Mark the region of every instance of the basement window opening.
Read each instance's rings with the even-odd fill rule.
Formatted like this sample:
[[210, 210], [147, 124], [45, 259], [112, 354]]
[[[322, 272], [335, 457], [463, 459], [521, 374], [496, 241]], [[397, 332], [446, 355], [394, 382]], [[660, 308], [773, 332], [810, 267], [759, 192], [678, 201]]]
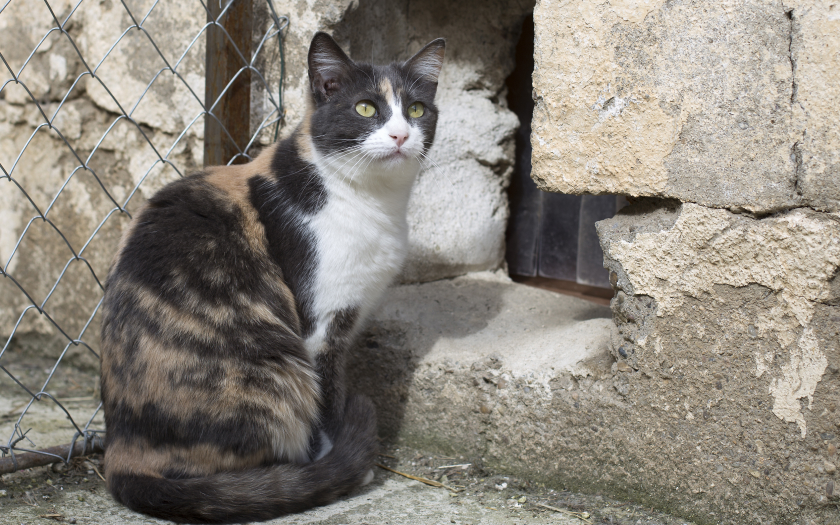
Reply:
[[508, 191], [510, 214], [506, 235], [506, 260], [511, 278], [518, 282], [579, 297], [602, 304], [608, 304], [613, 292], [609, 280], [609, 271], [603, 267], [603, 255], [594, 223], [611, 217], [628, 202], [624, 197], [613, 195], [574, 195], [542, 192], [531, 178], [531, 125], [534, 106], [532, 95], [532, 73], [534, 69], [534, 22], [531, 14], [524, 21], [515, 52], [515, 69], [506, 80], [508, 107], [520, 118], [520, 128], [516, 135], [515, 167]]

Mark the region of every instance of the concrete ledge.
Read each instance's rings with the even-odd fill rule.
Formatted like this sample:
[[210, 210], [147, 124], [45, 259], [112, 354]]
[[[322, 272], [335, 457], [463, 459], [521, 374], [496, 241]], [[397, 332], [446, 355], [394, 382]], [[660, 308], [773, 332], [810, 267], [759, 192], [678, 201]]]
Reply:
[[[788, 428], [774, 416], [755, 419], [750, 404], [759, 396], [739, 391], [737, 381], [725, 387], [727, 394], [715, 405], [690, 411], [684, 407], [700, 403], [706, 384], [696, 384], [693, 373], [644, 373], [610, 356], [610, 330], [614, 330], [609, 309], [577, 299], [520, 285], [493, 274], [477, 274], [453, 280], [401, 287], [393, 290], [356, 350], [350, 370], [351, 387], [372, 397], [378, 406], [382, 435], [398, 442], [443, 454], [464, 455], [483, 465], [556, 486], [634, 500], [703, 523], [787, 523], [796, 522], [835, 523], [837, 519], [836, 497], [815, 501], [791, 496], [804, 487], [824, 488], [827, 464], [822, 450], [830, 445], [817, 435], [814, 443], [801, 442], [795, 424]], [[749, 434], [759, 424], [780, 443], [757, 443]], [[787, 470], [791, 461], [812, 463], [814, 483], [799, 468]], [[794, 451], [785, 465], [784, 451]], [[791, 490], [778, 489], [780, 482]]]
[[[474, 436], [495, 418], [504, 414], [510, 401], [522, 394], [539, 401], [552, 398], [550, 382], [561, 375], [585, 377], [592, 374], [584, 361], [609, 359], [610, 313], [608, 308], [570, 297], [516, 284], [501, 274], [483, 272], [451, 280], [398, 287], [392, 290], [354, 352], [350, 366], [351, 387], [371, 396], [377, 405], [382, 434], [391, 438], [412, 435], [422, 442], [445, 436], [452, 410], [476, 415], [481, 421], [470, 435]], [[440, 427], [440, 416], [446, 416], [447, 422]]]

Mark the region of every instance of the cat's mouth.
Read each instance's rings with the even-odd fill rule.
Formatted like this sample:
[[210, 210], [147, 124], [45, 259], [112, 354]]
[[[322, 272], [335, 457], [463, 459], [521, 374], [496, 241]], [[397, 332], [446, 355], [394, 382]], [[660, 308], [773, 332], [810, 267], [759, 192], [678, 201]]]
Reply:
[[408, 159], [413, 156], [406, 150], [404, 149], [398, 149], [388, 152], [383, 152], [376, 156], [377, 160], [383, 163], [390, 164], [397, 164], [402, 162]]

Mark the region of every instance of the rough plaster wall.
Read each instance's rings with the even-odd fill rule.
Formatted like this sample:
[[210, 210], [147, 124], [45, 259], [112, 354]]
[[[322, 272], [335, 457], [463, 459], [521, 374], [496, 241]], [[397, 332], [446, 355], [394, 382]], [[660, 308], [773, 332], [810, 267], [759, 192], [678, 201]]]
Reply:
[[840, 17], [829, 2], [810, 1], [790, 6], [778, 1], [763, 0], [644, 2], [617, 0], [606, 3], [541, 0], [535, 9], [536, 48], [533, 176], [542, 189], [573, 193], [614, 193], [668, 197], [710, 206], [765, 212], [804, 205], [827, 210], [838, 209], [838, 131], [835, 122], [840, 64]]
[[[732, 212], [684, 203], [643, 200], [596, 224], [617, 293], [611, 304], [616, 325], [611, 342], [617, 370], [623, 371], [616, 388], [634, 406], [645, 407], [641, 415], [664, 426], [677, 425], [691, 430], [687, 445], [698, 446], [686, 477], [704, 480], [691, 488], [709, 509], [719, 508], [730, 521], [742, 510], [764, 508], [779, 523], [789, 523], [813, 513], [827, 511], [836, 501], [837, 448], [840, 431], [840, 322], [840, 217], [801, 208], [760, 220]], [[650, 463], [653, 469], [668, 469], [679, 454]], [[688, 513], [693, 506], [683, 503], [681, 512]]]
[[[7, 269], [13, 277], [40, 305], [73, 255], [67, 244], [78, 254], [100, 224], [101, 229], [81, 254], [100, 278], [104, 278], [120, 234], [129, 219], [118, 212], [105, 219], [116, 203], [123, 204], [136, 184], [145, 176], [142, 189], [131, 200], [126, 208], [132, 212], [153, 192], [179, 175], [170, 166], [160, 163], [150, 170], [157, 158], [146, 139], [187, 173], [201, 165], [203, 121], [199, 119], [173, 149], [177, 136], [201, 110], [184, 85], [168, 73], [161, 75], [136, 107], [135, 103], [158, 71], [166, 66], [141, 31], [129, 31], [103, 62], [106, 52], [132, 22], [119, 2], [82, 2], [66, 27], [91, 70], [107, 85], [116, 99], [115, 103], [91, 75], [83, 76], [59, 109], [60, 102], [86, 68], [67, 39], [57, 31], [46, 37], [20, 76], [42, 107], [43, 115], [22, 85], [8, 83], [0, 96], [0, 161], [31, 199], [65, 235], [66, 243], [49, 225], [39, 220], [31, 223]], [[0, 18], [0, 48], [12, 69], [17, 73], [54, 22], [44, 3], [15, 1], [6, 6]], [[72, 337], [78, 337], [102, 293], [83, 261], [73, 261], [44, 308]], [[159, 3], [143, 25], [170, 64], [175, 63], [204, 24], [205, 12], [198, 2], [183, 0]], [[24, 194], [9, 180], [0, 180], [0, 259], [5, 265], [35, 211]], [[9, 334], [29, 301], [9, 279], [0, 279], [0, 334]], [[184, 58], [178, 70], [199, 98], [203, 100], [204, 46], [201, 39]], [[63, 340], [60, 334], [34, 309], [27, 312], [17, 330], [21, 334], [34, 331]], [[145, 137], [127, 119], [114, 123], [118, 103], [140, 123]], [[59, 20], [64, 20], [76, 2], [49, 2]], [[145, 0], [127, 3], [135, 13], [145, 13], [154, 2]], [[96, 348], [99, 323], [97, 319], [83, 338]], [[104, 189], [88, 170], [74, 170], [84, 161], [99, 178]], [[65, 144], [65, 140], [77, 151], [77, 158]], [[44, 124], [50, 119], [55, 130]], [[4, 72], [2, 83], [10, 77]]]
[[[655, 305], [655, 315], [665, 321], [686, 306], [687, 298], [718, 297], [708, 308], [719, 308], [744, 288], [758, 286], [767, 290], [767, 314], [752, 316], [742, 312], [729, 319], [728, 333], [703, 351], [714, 355], [741, 343], [732, 338], [733, 333], [748, 334], [748, 339], [764, 342], [767, 348], [756, 345], [742, 350], [755, 359], [754, 377], [771, 381], [765, 389], [773, 401], [772, 412], [782, 420], [796, 423], [803, 438], [808, 430], [799, 399], [805, 399], [811, 407], [815, 390], [828, 365], [825, 348], [820, 347], [813, 323], [817, 309], [840, 299], [831, 285], [840, 267], [840, 222], [837, 218], [805, 210], [795, 210], [762, 220], [751, 219], [723, 210], [711, 209], [692, 204], [682, 204], [677, 211], [674, 224], [660, 231], [625, 231], [628, 217], [598, 223], [609, 267], [615, 272], [618, 288], [628, 295], [650, 297]], [[651, 332], [631, 337], [631, 344], [624, 347], [625, 354], [631, 345], [662, 351], [657, 333]], [[691, 326], [702, 334], [707, 327]], [[616, 347], [624, 345], [624, 340], [617, 340]]]
[[410, 254], [401, 279], [406, 282], [426, 281], [459, 275], [470, 271], [496, 269], [502, 264], [508, 208], [505, 190], [513, 165], [513, 135], [518, 126], [518, 118], [505, 107], [504, 80], [514, 68], [513, 54], [522, 20], [533, 7], [533, 2], [492, 1], [452, 2], [441, 0], [426, 2], [360, 0], [356, 2], [315, 3], [312, 8], [330, 15], [316, 19], [300, 10], [302, 3], [278, 2], [278, 11], [294, 13], [287, 42], [288, 99], [287, 133], [302, 115], [304, 94], [308, 86], [305, 70], [305, 56], [311, 34], [317, 29], [331, 32], [355, 60], [382, 63], [406, 59], [434, 38], [443, 37], [447, 40], [446, 57], [440, 79], [437, 101], [441, 112], [428, 166], [422, 172], [412, 195], [409, 210]]

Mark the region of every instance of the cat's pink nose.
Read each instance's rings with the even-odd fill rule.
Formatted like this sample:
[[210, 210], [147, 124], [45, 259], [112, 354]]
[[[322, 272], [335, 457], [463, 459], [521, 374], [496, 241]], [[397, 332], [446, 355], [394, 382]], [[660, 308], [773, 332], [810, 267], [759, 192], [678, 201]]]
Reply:
[[408, 137], [408, 133], [392, 133], [394, 134], [390, 134], [390, 137], [395, 140], [396, 143], [398, 147], [400, 147], [404, 144]]

